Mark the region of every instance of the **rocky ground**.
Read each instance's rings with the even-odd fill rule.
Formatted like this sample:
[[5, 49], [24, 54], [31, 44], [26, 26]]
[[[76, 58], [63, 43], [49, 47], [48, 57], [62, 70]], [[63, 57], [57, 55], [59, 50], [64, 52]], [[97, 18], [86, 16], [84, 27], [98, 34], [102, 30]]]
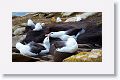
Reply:
[[[28, 56], [24, 56], [19, 53], [19, 51], [16, 51], [15, 45], [16, 43], [17, 42], [25, 38], [26, 35], [23, 34], [25, 30], [25, 27], [24, 26], [28, 24], [26, 24], [28, 19], [32, 19], [35, 22], [42, 22], [46, 24], [47, 25], [51, 24], [52, 23], [56, 23], [56, 19], [57, 17], [61, 17], [62, 21], [63, 22], [67, 22], [65, 21], [69, 22], [73, 21], [74, 23], [76, 15], [80, 15], [84, 12], [68, 12], [70, 13], [62, 12], [63, 13], [59, 12], [50, 13], [48, 12], [39, 12], [35, 13], [31, 13], [24, 16], [13, 16], [12, 19], [12, 61], [15, 62], [54, 62], [54, 56], [51, 54], [44, 56], [36, 57], [38, 58]], [[79, 48], [75, 55], [70, 56], [63, 60], [65, 62], [101, 62], [102, 60], [102, 51], [100, 47], [100, 49], [88, 48]], [[96, 25], [98, 25], [102, 23], [102, 13], [97, 13], [97, 14], [90, 16], [87, 18], [85, 18], [89, 21], [93, 20], [92, 21], [94, 22], [95, 20]]]

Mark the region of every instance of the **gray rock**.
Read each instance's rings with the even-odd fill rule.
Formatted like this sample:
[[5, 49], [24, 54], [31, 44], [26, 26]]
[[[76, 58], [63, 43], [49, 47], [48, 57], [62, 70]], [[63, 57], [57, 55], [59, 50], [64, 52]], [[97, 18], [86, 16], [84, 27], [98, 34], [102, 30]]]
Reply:
[[22, 27], [20, 26], [12, 26], [12, 31], [14, 32], [16, 29]]
[[75, 22], [77, 18], [78, 17], [70, 17], [72, 18], [68, 18], [65, 22]]
[[53, 60], [53, 55], [48, 55], [40, 57], [44, 60], [49, 61], [49, 60]]
[[26, 27], [27, 25], [27, 23], [23, 23], [19, 25], [22, 27]]
[[24, 30], [25, 32], [25, 27], [20, 27], [22, 28], [18, 28], [12, 33], [15, 35], [19, 35], [23, 34]]
[[12, 37], [12, 47], [15, 47], [16, 43], [24, 39], [26, 35], [19, 35], [21, 36], [16, 36]]
[[78, 21], [78, 17], [80, 20], [79, 21], [83, 19], [85, 19], [89, 17], [90, 16], [92, 16], [96, 14], [98, 12], [85, 12], [87, 13], [77, 14], [76, 17], [72, 17], [67, 19], [65, 22], [73, 22]]
[[60, 14], [64, 17], [67, 17], [74, 13], [75, 12], [63, 12]]

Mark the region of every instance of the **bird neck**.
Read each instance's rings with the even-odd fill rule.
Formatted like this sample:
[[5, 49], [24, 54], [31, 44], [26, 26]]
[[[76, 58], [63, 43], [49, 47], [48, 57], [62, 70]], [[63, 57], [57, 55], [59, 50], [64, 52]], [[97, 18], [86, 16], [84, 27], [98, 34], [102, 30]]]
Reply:
[[43, 44], [46, 49], [49, 49], [50, 47], [50, 43], [48, 42], [44, 42]]
[[48, 37], [46, 37], [43, 42], [44, 45], [49, 46], [50, 44]]

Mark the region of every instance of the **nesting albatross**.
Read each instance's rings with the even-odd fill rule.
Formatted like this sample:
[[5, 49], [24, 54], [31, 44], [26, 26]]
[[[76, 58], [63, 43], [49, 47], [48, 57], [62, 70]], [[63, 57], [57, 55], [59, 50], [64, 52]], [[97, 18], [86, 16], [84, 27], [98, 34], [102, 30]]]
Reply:
[[76, 50], [77, 52], [78, 46], [78, 45], [76, 41], [73, 36], [69, 36], [68, 40], [62, 43], [59, 43], [64, 45], [64, 46], [60, 48], [57, 48], [56, 51], [61, 52], [74, 53]]
[[39, 30], [43, 27], [42, 26], [46, 25], [43, 23], [35, 23], [30, 19], [28, 19], [27, 24], [27, 26], [25, 28], [25, 32], [27, 32], [33, 30]]
[[16, 45], [16, 47], [20, 52], [21, 54], [31, 56], [43, 55], [48, 53], [50, 48], [49, 38], [49, 34], [44, 40], [42, 44], [40, 44], [33, 42], [33, 41], [25, 45], [20, 42], [19, 41]]
[[[53, 58], [55, 62], [60, 62], [63, 61], [63, 59], [67, 58], [68, 57], [77, 53], [76, 52], [78, 48], [78, 45], [76, 41], [73, 36], [69, 36], [68, 40], [67, 41], [57, 41], [53, 43], [50, 50], [51, 50], [50, 53], [54, 55], [54, 58]], [[52, 48], [53, 50], [51, 50]], [[51, 52], [52, 51], [52, 53]]]

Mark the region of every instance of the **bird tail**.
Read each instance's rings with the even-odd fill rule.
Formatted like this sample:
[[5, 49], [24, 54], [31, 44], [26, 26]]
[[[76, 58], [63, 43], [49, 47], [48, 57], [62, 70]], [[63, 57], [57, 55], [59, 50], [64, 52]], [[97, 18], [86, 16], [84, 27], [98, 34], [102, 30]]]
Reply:
[[76, 37], [76, 40], [78, 36], [86, 32], [85, 31], [82, 27], [75, 37]]

